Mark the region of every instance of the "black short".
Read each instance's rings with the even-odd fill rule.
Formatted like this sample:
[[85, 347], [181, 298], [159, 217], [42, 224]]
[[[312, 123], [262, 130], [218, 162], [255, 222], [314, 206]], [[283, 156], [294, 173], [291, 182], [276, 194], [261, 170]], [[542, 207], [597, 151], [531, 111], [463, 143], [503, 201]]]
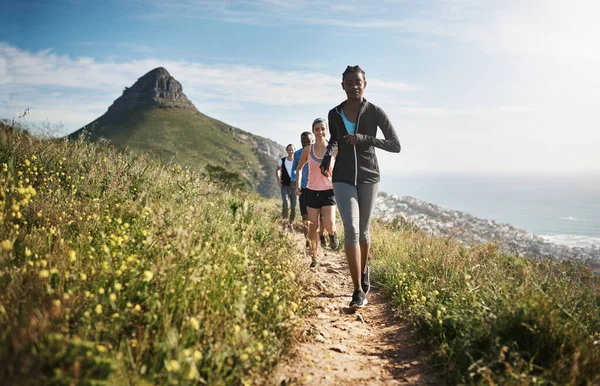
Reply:
[[302, 188], [301, 191], [301, 193], [299, 197], [299, 201], [300, 211], [302, 216], [306, 216], [308, 214], [306, 202], [306, 188]]
[[336, 205], [336, 202], [334, 194], [333, 189], [322, 191], [315, 191], [307, 188], [303, 190], [303, 195], [306, 194], [305, 201], [307, 207], [318, 209], [322, 207], [328, 206], [332, 206]]

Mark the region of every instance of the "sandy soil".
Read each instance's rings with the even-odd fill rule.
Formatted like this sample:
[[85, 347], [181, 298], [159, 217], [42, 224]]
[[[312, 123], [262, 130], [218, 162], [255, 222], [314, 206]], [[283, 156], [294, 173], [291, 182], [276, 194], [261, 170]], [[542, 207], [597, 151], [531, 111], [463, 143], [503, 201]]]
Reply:
[[[327, 248], [319, 253], [321, 264], [313, 274], [310, 294], [315, 305], [316, 312], [306, 318], [301, 337], [288, 356], [284, 358], [271, 378], [276, 385], [441, 385], [445, 384], [437, 371], [427, 364], [428, 351], [425, 347], [418, 345], [409, 325], [395, 318], [393, 308], [385, 301], [374, 284], [367, 297], [369, 302], [367, 306], [355, 312], [347, 308], [351, 299], [353, 287], [343, 252], [335, 252]], [[303, 248], [304, 242], [303, 236], [297, 234], [299, 248]], [[308, 269], [310, 260], [307, 256], [304, 261]]]

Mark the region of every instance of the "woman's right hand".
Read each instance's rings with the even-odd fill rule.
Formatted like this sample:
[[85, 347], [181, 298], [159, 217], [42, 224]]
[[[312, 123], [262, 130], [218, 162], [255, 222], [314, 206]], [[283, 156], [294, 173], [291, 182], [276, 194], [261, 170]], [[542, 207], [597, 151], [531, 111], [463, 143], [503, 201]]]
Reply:
[[302, 191], [301, 187], [299, 185], [296, 189], [296, 195], [299, 196], [301, 195]]
[[321, 173], [325, 176], [328, 177], [330, 177], [330, 172], [329, 170], [331, 161], [331, 157], [329, 156], [324, 156], [320, 166]]

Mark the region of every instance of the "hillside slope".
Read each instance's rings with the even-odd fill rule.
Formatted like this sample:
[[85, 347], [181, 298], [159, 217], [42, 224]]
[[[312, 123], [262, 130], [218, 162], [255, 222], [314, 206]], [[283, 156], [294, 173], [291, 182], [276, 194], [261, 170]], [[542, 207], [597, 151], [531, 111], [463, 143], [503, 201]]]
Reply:
[[127, 149], [135, 153], [149, 152], [162, 161], [173, 161], [196, 170], [208, 164], [222, 167], [231, 172], [239, 173], [244, 183], [264, 196], [274, 196], [277, 192], [273, 177], [276, 160], [285, 154], [284, 147], [274, 142], [233, 127], [199, 112], [183, 93], [180, 85], [164, 68], [157, 68], [143, 76], [131, 87], [125, 89], [122, 96], [113, 103], [105, 114], [84, 127], [69, 135], [68, 139], [75, 139], [83, 135], [88, 139], [94, 141], [105, 139], [119, 149]]

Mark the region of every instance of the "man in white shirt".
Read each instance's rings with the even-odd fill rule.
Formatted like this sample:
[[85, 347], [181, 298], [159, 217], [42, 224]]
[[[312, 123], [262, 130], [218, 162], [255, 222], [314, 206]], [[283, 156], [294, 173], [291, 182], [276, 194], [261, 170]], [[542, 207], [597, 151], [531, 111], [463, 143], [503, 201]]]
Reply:
[[296, 193], [296, 185], [294, 176], [295, 170], [293, 170], [293, 158], [295, 150], [293, 144], [289, 144], [286, 148], [287, 156], [280, 159], [277, 164], [276, 173], [277, 184], [281, 191], [282, 205], [282, 216], [284, 220], [284, 228], [293, 231], [293, 223], [295, 219], [297, 198]]

